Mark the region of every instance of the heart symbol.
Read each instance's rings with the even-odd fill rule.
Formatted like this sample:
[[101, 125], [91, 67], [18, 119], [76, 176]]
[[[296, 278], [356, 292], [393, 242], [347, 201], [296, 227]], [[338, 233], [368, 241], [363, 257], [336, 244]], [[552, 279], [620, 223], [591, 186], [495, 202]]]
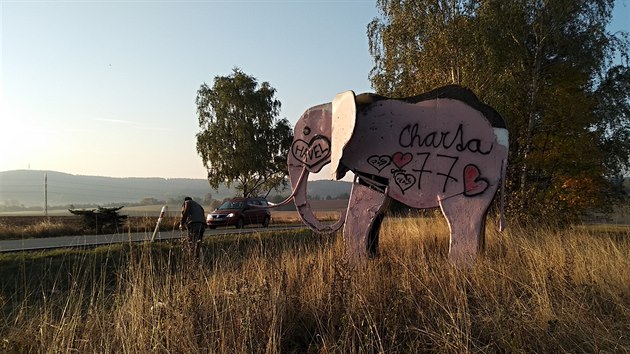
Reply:
[[381, 172], [386, 166], [390, 164], [391, 160], [391, 157], [387, 155], [383, 155], [379, 156], [377, 155], [373, 155], [368, 158], [367, 162], [379, 172]]
[[406, 191], [408, 189], [415, 184], [416, 180], [416, 179], [413, 175], [409, 174], [405, 174], [404, 172], [399, 172], [394, 174], [394, 179], [396, 184], [400, 187], [402, 192]]
[[400, 169], [406, 165], [411, 161], [413, 157], [411, 153], [405, 153], [397, 152], [392, 156], [394, 164]]
[[294, 157], [308, 167], [311, 168], [319, 163], [328, 159], [330, 155], [330, 142], [327, 137], [318, 135], [318, 136], [313, 137], [309, 143], [301, 139], [297, 139], [292, 143], [291, 151]]
[[489, 185], [488, 181], [484, 178], [480, 177], [480, 172], [477, 166], [470, 164], [465, 166], [464, 171], [464, 196], [475, 196], [482, 193], [487, 189]]

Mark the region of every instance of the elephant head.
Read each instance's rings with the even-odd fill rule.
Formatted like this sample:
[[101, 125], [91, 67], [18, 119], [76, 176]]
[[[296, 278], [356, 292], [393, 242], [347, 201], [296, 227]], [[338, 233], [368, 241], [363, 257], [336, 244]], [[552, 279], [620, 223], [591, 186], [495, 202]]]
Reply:
[[293, 193], [283, 202], [277, 205], [283, 205], [293, 199], [301, 217], [305, 224], [315, 231], [322, 232], [336, 231], [344, 224], [346, 215], [342, 213], [339, 221], [330, 226], [324, 225], [316, 219], [307, 199], [307, 182], [309, 173], [317, 173], [328, 164], [332, 179], [339, 180], [345, 176], [349, 168], [341, 163], [344, 150], [353, 136], [356, 120], [357, 108], [362, 108], [383, 97], [372, 94], [364, 94], [357, 96], [351, 91], [346, 91], [335, 96], [332, 102], [318, 105], [307, 109], [297, 122], [294, 129], [294, 138], [288, 158], [289, 172]]
[[314, 230], [320, 232], [329, 232], [338, 230], [344, 223], [346, 214], [342, 212], [339, 220], [332, 225], [323, 225], [314, 215], [307, 198], [307, 181], [310, 173], [318, 173], [325, 165], [332, 163], [330, 168], [334, 179], [342, 179], [348, 169], [339, 164], [343, 150], [353, 134], [355, 119], [350, 117], [354, 117], [356, 113], [355, 95], [352, 90], [336, 95], [332, 103], [323, 104], [309, 108], [301, 117], [296, 124], [294, 130], [294, 138], [288, 158], [289, 172], [295, 204], [303, 221]]

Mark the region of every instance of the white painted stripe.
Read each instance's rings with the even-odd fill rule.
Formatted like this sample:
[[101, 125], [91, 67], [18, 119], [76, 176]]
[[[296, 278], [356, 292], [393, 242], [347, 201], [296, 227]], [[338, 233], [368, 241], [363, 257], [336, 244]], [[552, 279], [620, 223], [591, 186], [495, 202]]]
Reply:
[[506, 128], [492, 128], [494, 129], [494, 133], [497, 139], [497, 142], [501, 145], [508, 147], [509, 145], [509, 134]]

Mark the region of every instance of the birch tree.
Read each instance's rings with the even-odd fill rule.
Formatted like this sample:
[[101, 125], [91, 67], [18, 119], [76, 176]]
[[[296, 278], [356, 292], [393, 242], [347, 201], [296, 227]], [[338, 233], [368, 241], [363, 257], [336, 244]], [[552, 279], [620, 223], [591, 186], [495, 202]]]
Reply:
[[497, 109], [506, 119], [510, 133], [510, 161], [507, 184], [511, 211], [536, 216], [555, 216], [578, 217], [587, 211], [612, 205], [623, 197], [622, 189], [618, 188], [623, 174], [629, 172], [630, 140], [628, 38], [626, 33], [609, 33], [606, 28], [611, 18], [613, 1], [609, 0], [377, 0], [379, 15], [368, 25], [367, 32], [374, 65], [369, 78], [378, 93], [398, 97], [413, 95], [447, 84], [459, 84], [471, 88], [482, 100]]

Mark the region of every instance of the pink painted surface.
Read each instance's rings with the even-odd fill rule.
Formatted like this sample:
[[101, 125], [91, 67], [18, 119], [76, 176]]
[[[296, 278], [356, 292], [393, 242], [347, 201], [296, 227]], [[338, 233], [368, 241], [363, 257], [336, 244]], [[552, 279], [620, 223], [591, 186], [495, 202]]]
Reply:
[[390, 180], [388, 196], [414, 208], [429, 208], [439, 206], [440, 201], [459, 196], [472, 197], [484, 195], [493, 196], [501, 177], [501, 165], [507, 154], [507, 147], [499, 143], [493, 128], [480, 112], [460, 101], [451, 99], [435, 99], [414, 104], [395, 100], [378, 101], [368, 112], [363, 112], [357, 117], [356, 132], [344, 151], [341, 163], [346, 166], [353, 166], [352, 170], [383, 177]]
[[354, 134], [356, 119], [348, 119], [348, 117], [356, 117], [356, 104], [354, 92], [348, 91], [343, 93], [336, 95], [332, 103], [332, 107], [331, 140], [332, 144], [331, 155], [331, 164], [330, 169], [333, 179], [337, 179], [338, 164], [340, 160], [344, 150]]
[[296, 124], [294, 131], [294, 140], [288, 157], [289, 173], [293, 191], [293, 198], [301, 218], [306, 225], [312, 229], [321, 232], [335, 232], [344, 225], [344, 216], [333, 225], [325, 225], [316, 218], [307, 199], [307, 180], [310, 172], [317, 173], [324, 166], [330, 162], [331, 103], [313, 107], [307, 110]]
[[[417, 103], [388, 99], [362, 100], [360, 109], [354, 109], [354, 94], [347, 92], [337, 96], [333, 102], [308, 109], [296, 124], [294, 132], [295, 138], [288, 157], [290, 178], [294, 191], [294, 201], [304, 222], [315, 231], [334, 231], [345, 222], [344, 237], [350, 258], [364, 258], [372, 251], [369, 247], [375, 221], [383, 213], [390, 198], [416, 208], [440, 207], [448, 222], [450, 231], [449, 257], [453, 263], [463, 266], [472, 264], [475, 256], [483, 251], [485, 241], [483, 229], [488, 208], [504, 175], [507, 161], [508, 134], [500, 118], [497, 127], [493, 127], [485, 116], [478, 110], [458, 99], [440, 98], [424, 100]], [[315, 173], [332, 160], [334, 178], [342, 178], [346, 171], [353, 171], [358, 178], [353, 185], [347, 212], [333, 227], [325, 226], [315, 218], [307, 199], [307, 179], [309, 171]], [[454, 88], [465, 93], [464, 88]]]
[[352, 189], [343, 232], [346, 250], [348, 255], [352, 258], [363, 258], [368, 256], [369, 234], [375, 219], [378, 214], [384, 211], [386, 204], [387, 196], [379, 192], [354, 182]]
[[307, 110], [298, 121], [294, 129], [294, 138], [288, 158], [289, 165], [301, 166], [305, 165], [310, 172], [316, 173], [320, 171], [322, 167], [330, 162], [330, 151], [331, 123], [332, 105], [329, 103], [313, 107]]

